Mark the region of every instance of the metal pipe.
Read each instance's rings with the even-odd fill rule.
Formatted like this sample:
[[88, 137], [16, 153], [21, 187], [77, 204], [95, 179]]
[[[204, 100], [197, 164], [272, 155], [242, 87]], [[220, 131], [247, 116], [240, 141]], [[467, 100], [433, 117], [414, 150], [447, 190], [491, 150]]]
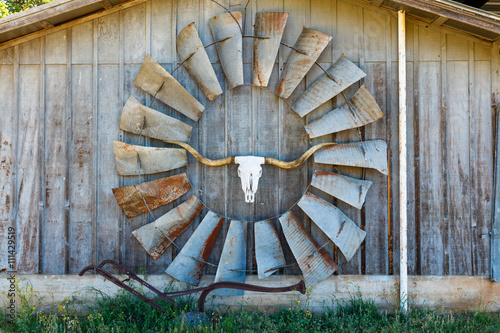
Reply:
[[399, 195], [400, 205], [399, 209], [400, 217], [400, 309], [406, 313], [408, 306], [408, 290], [407, 261], [407, 150], [406, 115], [406, 60], [405, 27], [405, 10], [398, 10], [398, 54], [399, 76]]

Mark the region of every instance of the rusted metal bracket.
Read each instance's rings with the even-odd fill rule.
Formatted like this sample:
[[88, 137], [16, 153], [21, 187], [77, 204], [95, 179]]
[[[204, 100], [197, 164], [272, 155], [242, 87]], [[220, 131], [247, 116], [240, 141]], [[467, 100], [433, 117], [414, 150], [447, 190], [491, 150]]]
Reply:
[[[93, 265], [87, 266], [78, 275], [83, 276], [88, 270], [94, 270], [99, 274], [119, 287], [124, 289], [162, 312], [167, 311], [154, 302], [165, 300], [177, 307], [174, 298], [189, 295], [189, 294], [201, 292], [198, 302], [198, 312], [204, 312], [204, 306], [207, 296], [214, 290], [225, 288], [251, 291], [260, 292], [277, 293], [295, 291], [305, 294], [306, 290], [305, 282], [302, 280], [296, 284], [286, 287], [265, 287], [233, 282], [219, 282], [205, 287], [188, 290], [165, 293], [161, 292], [123, 266], [113, 260], [105, 260], [97, 266]], [[124, 283], [132, 279], [136, 281], [155, 293], [161, 297], [155, 298], [149, 298]], [[128, 276], [128, 278], [121, 280], [115, 277], [110, 273], [101, 268], [107, 264], [112, 264], [120, 272]]]

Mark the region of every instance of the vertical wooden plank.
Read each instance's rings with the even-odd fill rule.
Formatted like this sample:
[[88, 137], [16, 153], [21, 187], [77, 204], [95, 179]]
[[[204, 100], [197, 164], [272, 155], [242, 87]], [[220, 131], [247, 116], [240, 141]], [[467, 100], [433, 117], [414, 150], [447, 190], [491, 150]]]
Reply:
[[120, 181], [116, 171], [112, 146], [112, 139], [121, 139], [119, 127], [119, 121], [122, 105], [120, 98], [120, 67], [118, 63], [120, 59], [120, 13], [116, 13], [99, 18], [97, 23], [98, 53], [98, 65], [96, 74], [97, 80], [96, 84], [97, 98], [96, 102], [97, 108], [97, 159], [98, 163], [97, 170], [96, 227], [96, 248], [97, 262], [107, 259], [120, 260], [120, 240], [122, 229], [122, 213], [112, 193], [111, 189], [120, 185]]
[[[70, 262], [69, 273], [78, 273], [84, 267], [94, 263], [94, 254], [92, 230], [95, 222], [94, 218], [96, 201], [95, 194], [93, 159], [95, 148], [92, 143], [94, 122], [92, 102], [93, 96], [93, 70], [92, 65], [73, 65], [72, 74], [72, 108], [73, 112], [71, 146], [70, 182], [72, 185], [70, 189], [71, 214], [70, 225]], [[81, 45], [80, 37], [72, 36], [76, 38], [77, 43]], [[92, 62], [87, 59], [80, 58], [79, 61]], [[92, 50], [92, 39], [88, 47]], [[92, 28], [88, 33], [92, 37]]]
[[[130, 95], [136, 97], [141, 103], [145, 104], [145, 94], [133, 84], [133, 82], [141, 66], [137, 64], [142, 62], [146, 53], [146, 29], [145, 25], [146, 19], [146, 8], [144, 4], [125, 9], [122, 13], [120, 26], [124, 29], [121, 35], [120, 50], [123, 54], [122, 58], [124, 63], [121, 86], [122, 92], [120, 102], [120, 113], [123, 106]], [[123, 237], [122, 241], [123, 247], [123, 261], [127, 263], [128, 267], [133, 270], [138, 271], [145, 270], [147, 255], [144, 249], [133, 235], [132, 231], [148, 223], [152, 218], [147, 214], [143, 214], [132, 219], [128, 219], [123, 215]], [[123, 141], [132, 144], [144, 146], [150, 143], [143, 137], [125, 132], [123, 134]], [[134, 185], [149, 180], [147, 174], [140, 177], [136, 176], [129, 176], [123, 177], [123, 186]]]
[[419, 160], [418, 179], [416, 176], [416, 186], [418, 186], [419, 202], [420, 273], [426, 275], [439, 275], [444, 273], [444, 248], [442, 228], [444, 219], [443, 210], [443, 175], [442, 168], [443, 162], [441, 141], [436, 139], [442, 137], [440, 98], [441, 98], [441, 69], [440, 57], [441, 41], [440, 34], [420, 26], [418, 26], [418, 61], [418, 90], [417, 103], [418, 121], [418, 156]]
[[469, 85], [468, 70], [468, 63], [461, 61], [448, 61], [447, 66], [448, 83], [454, 82], [447, 85], [449, 111], [446, 115], [447, 131], [447, 171], [449, 223], [449, 247], [450, 269], [449, 274], [456, 275], [471, 275], [473, 265], [472, 261], [470, 212], [471, 204], [469, 157], [469, 102], [468, 89]]
[[[2, 111], [2, 120], [0, 123], [0, 219], [0, 248], [7, 249], [7, 237], [8, 229], [11, 225], [11, 218], [15, 213], [14, 209], [16, 172], [16, 148], [17, 126], [17, 113], [15, 109], [15, 94], [17, 93], [15, 75], [15, 64], [0, 64], [0, 94], [0, 108]], [[0, 269], [5, 269], [12, 270], [8, 266], [7, 255], [3, 255], [0, 259]], [[5, 62], [13, 62], [13, 51], [10, 61], [5, 58]], [[7, 50], [14, 51], [13, 48]]]
[[[373, 183], [366, 197], [365, 206], [365, 222], [367, 234], [365, 241], [366, 251], [366, 260], [365, 264], [366, 274], [388, 274], [388, 224], [387, 177], [371, 169], [366, 169], [366, 179], [372, 181]], [[386, 87], [388, 83], [386, 75], [386, 64], [376, 63], [366, 63], [366, 71], [367, 75], [365, 83], [377, 102], [383, 112], [387, 115], [386, 98]], [[365, 140], [380, 139], [386, 140], [386, 124], [385, 119], [365, 126]], [[370, 53], [366, 49], [365, 52]]]
[[40, 233], [42, 213], [41, 200], [41, 171], [40, 130], [40, 78], [40, 41], [37, 39], [19, 46], [19, 58], [21, 64], [19, 68], [19, 101], [18, 154], [18, 165], [17, 192], [18, 196], [17, 217], [18, 250], [17, 255], [18, 273], [38, 273], [40, 255], [39, 251], [40, 243]]
[[[473, 275], [488, 275], [490, 271], [490, 242], [486, 239], [481, 238], [481, 234], [487, 234], [490, 228], [493, 192], [493, 167], [494, 163], [493, 152], [493, 133], [491, 105], [491, 61], [485, 60], [479, 60], [474, 52], [474, 61], [469, 65], [474, 66], [473, 75], [469, 77], [472, 82], [472, 88], [470, 92], [470, 149], [471, 209], [472, 247], [473, 245], [472, 259], [474, 263]], [[476, 45], [474, 51], [478, 50]]]
[[62, 30], [55, 33], [49, 34], [45, 36], [45, 64], [66, 64], [66, 48], [68, 35], [66, 30]]
[[356, 41], [357, 41], [362, 32], [358, 19], [358, 7], [350, 3], [338, 0], [337, 3], [337, 38], [335, 46], [337, 56], [343, 54], [348, 57], [348, 59], [354, 62], [359, 62], [359, 54], [361, 47]]
[[92, 64], [93, 48], [93, 21], [89, 21], [84, 23], [77, 25], [71, 28], [72, 32], [72, 39], [71, 43], [72, 51], [72, 64]]
[[66, 194], [66, 168], [67, 164], [66, 157], [67, 152], [66, 141], [66, 127], [69, 120], [66, 115], [66, 65], [46, 65], [45, 110], [45, 206], [43, 250], [43, 261], [44, 265], [42, 269], [44, 273], [60, 274], [65, 273], [66, 247], [66, 231], [65, 216]]
[[175, 11], [174, 5], [175, 1], [171, 0], [151, 0], [151, 11], [152, 15], [151, 20], [151, 55], [158, 63], [171, 63], [175, 60], [172, 57], [172, 52], [171, 47], [175, 44], [175, 40], [172, 40], [172, 21], [176, 21], [172, 15], [173, 11]]

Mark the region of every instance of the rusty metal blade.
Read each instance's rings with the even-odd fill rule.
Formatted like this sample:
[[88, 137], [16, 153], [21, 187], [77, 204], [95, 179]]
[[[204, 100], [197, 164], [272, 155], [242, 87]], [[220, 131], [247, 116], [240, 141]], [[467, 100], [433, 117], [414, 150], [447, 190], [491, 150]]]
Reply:
[[170, 244], [167, 238], [159, 231], [155, 227], [155, 222], [152, 222], [141, 227], [131, 232], [144, 248], [149, 255], [155, 260], [157, 260]]
[[331, 66], [327, 71], [328, 73], [335, 81], [333, 81], [325, 72], [305, 91], [301, 95], [293, 107], [295, 111], [302, 117], [303, 117], [319, 106], [340, 93], [354, 83], [367, 75], [362, 70], [345, 57], [341, 57], [338, 61]]
[[[111, 189], [118, 203], [128, 218], [132, 218], [148, 211], [148, 207], [152, 210], [168, 203], [178, 198], [191, 189], [191, 185], [185, 172], [181, 174], [163, 178], [143, 183], [137, 185], [125, 186]], [[144, 203], [146, 202], [148, 206]]]
[[194, 195], [187, 200], [162, 216], [155, 221], [155, 228], [168, 238], [170, 246], [170, 241], [174, 241], [194, 220], [203, 209], [206, 206]]
[[177, 256], [167, 269], [166, 273], [178, 280], [190, 284], [195, 285], [199, 284], [205, 266], [217, 236], [223, 223], [224, 219], [212, 212], [208, 212], [198, 227], [191, 236]]
[[192, 127], [185, 123], [172, 117], [166, 115], [160, 112], [145, 106], [139, 102], [136, 98], [131, 95], [128, 99], [122, 111], [120, 123], [120, 129], [132, 133], [166, 141], [177, 141], [188, 142], [192, 131]]
[[185, 115], [196, 122], [204, 110], [204, 106], [194, 97], [167, 71], [148, 54], [145, 59], [134, 82], [135, 85], [184, 115]]
[[283, 98], [288, 98], [299, 84], [313, 65], [332, 38], [331, 36], [316, 30], [310, 29], [304, 27], [299, 37], [294, 46], [294, 50], [292, 50], [289, 56], [279, 85], [276, 90], [276, 93]]
[[[221, 282], [236, 282], [243, 283], [245, 282], [246, 266], [246, 256], [247, 222], [232, 220], [230, 224], [220, 259], [214, 283]], [[213, 294], [219, 296], [239, 296], [244, 294], [244, 290], [230, 289], [225, 288], [214, 291]]]
[[271, 220], [267, 220], [254, 223], [255, 247], [255, 254], [257, 265], [259, 279], [264, 279], [278, 270], [273, 268], [285, 266], [286, 262], [282, 247], [281, 246], [278, 235], [273, 225]]
[[387, 157], [387, 142], [380, 140], [373, 140], [354, 143], [339, 144], [324, 148], [318, 151], [314, 155], [314, 162], [322, 164], [341, 165], [368, 168], [373, 168], [386, 175], [388, 174]]
[[320, 118], [306, 125], [305, 128], [310, 138], [313, 138], [328, 134], [362, 126], [373, 122], [384, 116], [384, 115], [373, 97], [364, 84], [356, 93], [349, 102], [350, 104], [345, 104], [327, 113]]
[[140, 169], [140, 174], [152, 174], [171, 170], [186, 166], [187, 164], [187, 157], [186, 150], [174, 148], [164, 148], [146, 147], [135, 145], [131, 145], [117, 140], [113, 140], [113, 147], [118, 174], [123, 176], [134, 175], [138, 175]]
[[330, 172], [316, 170], [311, 181], [311, 186], [315, 187], [356, 208], [361, 210], [363, 203], [364, 205], [366, 195], [372, 183], [372, 181], [360, 180]]
[[303, 274], [305, 280], [308, 286], [313, 286], [318, 284], [331, 275], [338, 269], [337, 265], [327, 253], [318, 244], [294, 214], [290, 210], [279, 218], [287, 242]]
[[307, 191], [299, 201], [298, 205], [314, 222], [338, 247], [342, 252], [348, 261], [350, 260], [363, 241], [366, 235], [365, 231], [361, 229], [338, 208], [326, 201], [308, 192]]
[[181, 60], [184, 61], [184, 66], [210, 101], [214, 100], [218, 96], [222, 94], [222, 90], [206, 51], [199, 36], [194, 21], [180, 31], [176, 41], [177, 51]]
[[[242, 27], [242, 11], [235, 11], [230, 14], [226, 12], [213, 17], [208, 21], [214, 40], [219, 42], [215, 44], [222, 68], [226, 78], [229, 89], [244, 83], [243, 71], [242, 48], [242, 34], [239, 27]], [[239, 23], [238, 27], [236, 19]]]
[[276, 59], [284, 30], [288, 17], [288, 13], [278, 12], [262, 12], [256, 14], [255, 23], [255, 35], [259, 37], [267, 37], [265, 38], [254, 38], [254, 44], [253, 78], [253, 85], [267, 87]]

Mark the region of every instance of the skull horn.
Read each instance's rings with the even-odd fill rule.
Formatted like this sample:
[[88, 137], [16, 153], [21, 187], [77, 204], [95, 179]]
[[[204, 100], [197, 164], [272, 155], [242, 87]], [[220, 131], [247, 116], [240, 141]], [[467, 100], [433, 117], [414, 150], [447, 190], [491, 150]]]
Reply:
[[219, 159], [214, 160], [206, 157], [201, 154], [195, 149], [188, 144], [183, 142], [175, 141], [163, 141], [165, 142], [178, 145], [182, 147], [188, 151], [199, 161], [204, 164], [208, 166], [216, 167], [218, 166], [222, 166], [235, 163], [235, 157], [231, 156]]
[[273, 158], [269, 157], [265, 157], [265, 162], [264, 164], [276, 166], [285, 169], [291, 169], [297, 167], [307, 160], [308, 158], [318, 150], [326, 146], [334, 145], [337, 143], [333, 143], [329, 142], [331, 143], [321, 143], [314, 146], [308, 149], [302, 156], [295, 160], [291, 161], [288, 162]]

